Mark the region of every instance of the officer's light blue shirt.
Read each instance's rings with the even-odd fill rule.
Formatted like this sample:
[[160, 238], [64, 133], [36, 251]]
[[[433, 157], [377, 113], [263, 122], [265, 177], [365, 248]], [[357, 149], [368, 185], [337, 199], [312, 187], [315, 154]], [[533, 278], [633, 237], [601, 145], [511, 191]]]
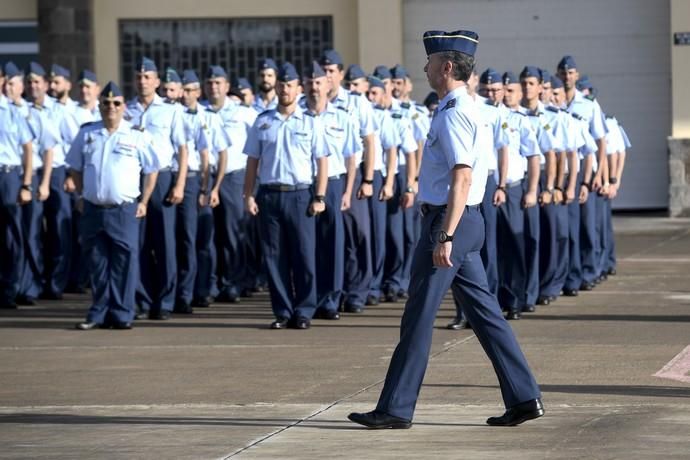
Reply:
[[258, 116], [248, 135], [246, 144], [243, 149], [249, 157], [259, 159], [258, 179], [260, 184], [284, 184], [288, 185], [311, 184], [316, 172], [313, 168], [314, 160], [326, 156], [328, 152], [324, 129], [320, 119], [304, 111], [298, 104], [293, 114], [286, 119], [276, 110], [267, 111]]
[[23, 153], [22, 145], [29, 143], [33, 140], [33, 136], [29, 127], [27, 120], [20, 115], [18, 111], [14, 110], [10, 107], [9, 102], [4, 96], [0, 98], [0, 166], [21, 166]]
[[630, 141], [622, 125], [619, 124], [619, 128], [621, 132], [622, 137], [624, 142], [625, 149], [628, 149], [632, 146]]
[[273, 99], [267, 103], [264, 103], [263, 99], [260, 96], [260, 94], [257, 94], [251, 108], [255, 111], [257, 115], [265, 111], [270, 110], [276, 109], [278, 105], [278, 98], [276, 94]]
[[472, 206], [482, 202], [488, 173], [486, 154], [482, 154], [477, 147], [481, 119], [476, 103], [467, 93], [466, 88], [461, 86], [448, 94], [442, 99], [432, 120], [422, 159], [419, 177], [419, 202], [435, 205], [447, 205], [452, 171], [456, 165], [466, 165], [472, 168], [472, 180], [466, 204]]
[[57, 141], [52, 148], [53, 152], [52, 165], [55, 168], [65, 166], [65, 156], [79, 129], [79, 125], [72, 113], [67, 107], [50, 97], [45, 96], [42, 107], [33, 102], [29, 103], [29, 107], [32, 127], [35, 127], [37, 132], [49, 131]]
[[[183, 118], [185, 130], [185, 136], [187, 140], [188, 160], [188, 170], [194, 172], [199, 172], [201, 165], [201, 152], [208, 151], [209, 145], [206, 135], [201, 117], [198, 116], [198, 109], [193, 111], [184, 107]], [[173, 159], [172, 171], [179, 171], [179, 165], [176, 158]]]
[[376, 129], [374, 132], [374, 171], [379, 171], [383, 174], [386, 175], [386, 167], [384, 155], [384, 150], [387, 151], [391, 148], [399, 146], [401, 142], [398, 132], [389, 111], [380, 106], [374, 106], [374, 116]]
[[31, 109], [29, 103], [25, 103], [20, 105], [12, 104], [13, 109], [22, 117], [26, 119], [33, 137], [32, 148], [32, 168], [34, 171], [43, 167], [43, 159], [47, 151], [56, 148], [60, 141], [60, 135], [55, 125], [48, 121], [47, 112], [40, 111]]
[[390, 110], [391, 116], [396, 127], [400, 143], [398, 145], [398, 154], [397, 158], [398, 162], [398, 170], [401, 167], [406, 165], [406, 155], [415, 153], [418, 148], [418, 144], [414, 137], [414, 132], [411, 118], [402, 110], [400, 102], [394, 98]]
[[67, 156], [67, 163], [72, 170], [79, 171], [83, 173], [83, 187], [82, 194], [85, 200], [98, 205], [116, 205], [134, 201], [140, 196], [140, 173], [149, 174], [160, 169], [160, 158], [153, 145], [153, 140], [149, 133], [136, 130], [129, 122], [122, 120], [117, 130], [111, 134], [105, 129], [102, 120], [82, 127], [73, 143]]
[[615, 117], [610, 116], [606, 116], [605, 119], [606, 126], [608, 131], [606, 136], [607, 154], [609, 155], [621, 152], [625, 149], [625, 145], [618, 122]]
[[606, 128], [604, 124], [604, 119], [599, 104], [595, 101], [586, 98], [580, 91], [576, 90], [575, 95], [572, 100], [567, 106], [568, 112], [577, 114], [584, 120], [592, 137], [596, 140], [606, 137]]
[[399, 102], [400, 108], [405, 116], [411, 120], [413, 132], [413, 136], [416, 142], [424, 141], [428, 133], [430, 121], [428, 109], [422, 105], [417, 104], [413, 101], [408, 102]]
[[345, 108], [347, 112], [356, 117], [359, 122], [359, 136], [364, 137], [373, 134], [376, 129], [374, 117], [374, 111], [372, 106], [368, 100], [362, 95], [358, 93], [349, 92], [341, 87], [334, 98], [330, 102], [336, 106]]
[[243, 148], [247, 141], [247, 137], [250, 130], [258, 116], [255, 111], [238, 103], [233, 101], [229, 98], [225, 98], [224, 104], [217, 112], [222, 121], [225, 132], [230, 144], [227, 149], [227, 162], [225, 174], [245, 169], [247, 157]]
[[92, 109], [89, 109], [85, 107], [79, 106], [75, 107], [73, 113], [76, 120], [80, 127], [83, 124], [101, 120], [101, 116], [98, 104]]
[[157, 93], [149, 106], [145, 108], [136, 98], [127, 103], [125, 115], [125, 120], [130, 122], [134, 127], [141, 128], [148, 132], [153, 141], [153, 147], [159, 158], [160, 169], [171, 168], [173, 163], [173, 158], [179, 151], [180, 147], [186, 144], [185, 132], [181, 105], [166, 103]]
[[529, 120], [527, 115], [522, 111], [508, 109], [502, 129], [506, 131], [509, 140], [508, 147], [509, 156], [508, 159], [507, 184], [511, 184], [524, 178], [525, 166], [525, 159], [537, 155], [541, 155], [535, 133]]
[[228, 150], [231, 144], [230, 140], [224, 128], [222, 119], [220, 115], [207, 106], [203, 106], [199, 105], [197, 109], [197, 114], [204, 130], [209, 148], [209, 167], [212, 172], [216, 172], [220, 152]]
[[490, 171], [494, 171], [497, 176], [498, 162], [497, 151], [509, 144], [509, 139], [507, 131], [502, 128], [504, 121], [504, 112], [497, 107], [489, 103], [487, 99], [475, 94], [474, 100], [478, 107], [484, 129], [484, 131], [480, 137], [480, 151], [487, 156], [488, 161], [487, 166]]

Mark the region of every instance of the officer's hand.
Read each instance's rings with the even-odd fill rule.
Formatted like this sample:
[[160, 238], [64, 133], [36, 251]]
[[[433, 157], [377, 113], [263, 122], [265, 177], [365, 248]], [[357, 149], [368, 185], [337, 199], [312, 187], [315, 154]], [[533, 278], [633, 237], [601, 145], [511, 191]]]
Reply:
[[68, 176], [65, 180], [63, 187], [64, 187], [64, 191], [68, 193], [72, 193], [76, 190], [76, 186], [71, 176]]
[[24, 205], [31, 202], [32, 200], [32, 195], [30, 191], [22, 189], [19, 194], [18, 199], [18, 201], [20, 205]]
[[217, 207], [220, 203], [219, 194], [217, 190], [212, 190], [210, 195], [209, 202], [210, 207], [213, 208]]
[[365, 199], [370, 198], [373, 194], [373, 186], [372, 184], [368, 184], [362, 183], [357, 193], [357, 199]]
[[562, 204], [563, 204], [564, 199], [564, 195], [563, 191], [559, 190], [554, 190], [553, 201], [553, 203], [557, 205]]
[[608, 196], [609, 192], [610, 184], [605, 184], [598, 190], [598, 194], [601, 196]]
[[259, 209], [254, 197], [255, 196], [247, 196], [245, 199], [245, 207], [247, 211], [250, 215], [255, 216], [259, 213]]
[[326, 207], [325, 202], [321, 201], [313, 200], [309, 208], [309, 214], [314, 216], [319, 214], [325, 211]]
[[351, 205], [351, 194], [344, 193], [342, 197], [341, 202], [341, 211], [346, 211], [350, 209]]
[[567, 188], [565, 194], [565, 203], [566, 205], [572, 203], [575, 199], [575, 191], [574, 187], [572, 188]]
[[536, 206], [537, 202], [537, 196], [536, 192], [528, 192], [523, 195], [522, 204], [523, 208], [527, 209]]
[[552, 193], [548, 191], [542, 191], [540, 195], [539, 196], [539, 203], [542, 207], [546, 205], [550, 204], [553, 202], [554, 198]]
[[589, 195], [589, 189], [585, 186], [584, 185], [580, 187], [579, 199], [579, 203], [582, 204], [586, 203]]
[[449, 268], [453, 266], [451, 260], [452, 246], [452, 242], [449, 241], [444, 243], [437, 243], [432, 256], [433, 264], [438, 267], [443, 268]]
[[175, 186], [170, 192], [166, 200], [172, 204], [178, 204], [182, 202], [184, 197], [184, 187]]
[[592, 191], [598, 191], [602, 186], [603, 185], [601, 176], [599, 175], [595, 175], [595, 176], [592, 183]]
[[401, 208], [403, 209], [407, 209], [411, 208], [414, 204], [415, 195], [411, 192], [404, 192], [401, 198]]
[[393, 196], [393, 186], [391, 185], [384, 185], [379, 194], [379, 201], [386, 201], [392, 198]]
[[610, 184], [608, 190], [608, 198], [612, 200], [613, 199], [617, 196], [618, 189], [618, 185], [616, 184]]
[[505, 190], [501, 189], [497, 189], [494, 194], [493, 196], [493, 200], [492, 202], [495, 207], [499, 207], [505, 203], [507, 199]]
[[198, 199], [198, 206], [203, 208], [209, 205], [209, 196], [205, 193], [200, 193]]
[[38, 191], [38, 200], [43, 202], [47, 200], [50, 194], [49, 186], [47, 185], [40, 185]]
[[147, 212], [147, 205], [143, 203], [139, 202], [137, 206], [135, 217], [138, 218], [143, 218], [146, 216]]

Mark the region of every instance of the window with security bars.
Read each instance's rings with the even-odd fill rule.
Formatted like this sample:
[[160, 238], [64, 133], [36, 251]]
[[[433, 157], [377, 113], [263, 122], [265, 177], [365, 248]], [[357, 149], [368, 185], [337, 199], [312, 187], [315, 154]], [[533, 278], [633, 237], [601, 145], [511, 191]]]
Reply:
[[185, 69], [194, 69], [202, 80], [209, 65], [222, 65], [231, 77], [245, 77], [254, 83], [258, 74], [257, 64], [260, 59], [270, 57], [279, 62], [290, 61], [299, 70], [318, 57], [324, 49], [333, 47], [332, 30], [332, 16], [309, 16], [304, 17], [165, 20], [120, 20], [120, 30], [121, 80], [124, 93], [131, 98], [134, 94], [134, 76], [136, 60], [142, 56], [147, 56], [155, 61], [162, 75], [166, 67], [170, 66], [181, 72]]

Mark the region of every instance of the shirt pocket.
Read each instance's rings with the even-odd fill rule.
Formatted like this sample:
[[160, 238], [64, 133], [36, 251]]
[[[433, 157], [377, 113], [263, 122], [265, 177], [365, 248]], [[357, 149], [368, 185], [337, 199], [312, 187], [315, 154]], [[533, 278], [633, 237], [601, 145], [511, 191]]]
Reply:
[[301, 130], [292, 130], [289, 135], [291, 136], [290, 142], [292, 145], [305, 151], [305, 152], [309, 152], [311, 149], [312, 135], [308, 132]]

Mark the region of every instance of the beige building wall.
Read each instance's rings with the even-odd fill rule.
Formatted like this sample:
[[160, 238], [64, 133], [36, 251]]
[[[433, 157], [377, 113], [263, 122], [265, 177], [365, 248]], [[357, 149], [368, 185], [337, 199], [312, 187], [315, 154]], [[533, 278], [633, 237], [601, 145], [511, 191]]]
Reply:
[[690, 0], [671, 0], [671, 33], [669, 39], [671, 48], [672, 92], [672, 138], [690, 138], [690, 92], [688, 88], [690, 81], [690, 45], [680, 46], [673, 45], [673, 32], [690, 32]]
[[0, 3], [0, 20], [37, 20], [37, 0], [2, 0]]
[[346, 62], [357, 62], [359, 55], [358, 22], [358, 0], [264, 0], [252, 2], [233, 0], [145, 0], [94, 0], [95, 70], [100, 78], [118, 80], [120, 74], [118, 24], [119, 19], [177, 18], [254, 17], [329, 15], [333, 17], [334, 43]]
[[[402, 0], [356, 0], [358, 8], [359, 48], [359, 61], [353, 61], [359, 63], [366, 72], [372, 72], [376, 65], [384, 64], [391, 67], [398, 63], [402, 63], [403, 57], [403, 13]], [[340, 46], [339, 41], [335, 40], [336, 46]]]

